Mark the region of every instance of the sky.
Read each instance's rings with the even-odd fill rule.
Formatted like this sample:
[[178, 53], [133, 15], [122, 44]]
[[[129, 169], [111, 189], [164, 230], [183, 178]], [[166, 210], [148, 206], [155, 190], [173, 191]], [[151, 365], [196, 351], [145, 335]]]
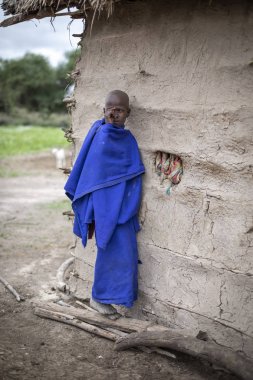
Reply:
[[[41, 20], [31, 20], [4, 28], [0, 28], [0, 57], [5, 59], [21, 57], [27, 52], [30, 52], [46, 56], [52, 65], [56, 67], [58, 63], [64, 60], [64, 53], [67, 51], [74, 50], [77, 46], [77, 42], [81, 39], [72, 37], [72, 34], [77, 33], [81, 33], [83, 29], [83, 25], [82, 20], [74, 20], [71, 24], [69, 33], [68, 26], [71, 20], [70, 17], [61, 16], [55, 19], [53, 23], [54, 29], [50, 22], [50, 18], [46, 18]], [[1, 8], [0, 9], [0, 20], [2, 21], [5, 17]]]

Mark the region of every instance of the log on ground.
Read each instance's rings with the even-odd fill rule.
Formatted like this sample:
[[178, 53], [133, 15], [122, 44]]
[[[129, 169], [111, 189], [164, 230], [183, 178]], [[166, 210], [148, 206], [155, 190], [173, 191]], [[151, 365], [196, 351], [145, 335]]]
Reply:
[[159, 347], [171, 349], [180, 352], [196, 357], [204, 359], [237, 375], [244, 380], [253, 380], [253, 363], [248, 360], [240, 354], [229, 349], [212, 342], [203, 341], [191, 336], [186, 336], [176, 332], [173, 330], [169, 329], [166, 331], [148, 331], [137, 333], [132, 333], [125, 337], [118, 339], [114, 348], [119, 351], [133, 347], [143, 346], [152, 347]]

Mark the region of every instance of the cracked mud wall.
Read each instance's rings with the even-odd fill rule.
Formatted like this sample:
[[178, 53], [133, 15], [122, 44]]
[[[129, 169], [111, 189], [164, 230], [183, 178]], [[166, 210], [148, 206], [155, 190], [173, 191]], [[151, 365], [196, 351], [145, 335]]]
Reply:
[[[101, 116], [105, 96], [111, 89], [122, 89], [130, 95], [132, 110], [127, 126], [138, 140], [146, 169], [142, 206], [140, 214], [142, 229], [138, 236], [139, 252], [143, 264], [139, 266], [139, 278], [140, 298], [134, 307], [133, 314], [143, 318], [153, 319], [192, 334], [197, 334], [199, 330], [205, 331], [220, 344], [242, 351], [253, 358], [253, 276], [252, 256], [253, 236], [252, 154], [253, 56], [253, 25], [252, 8], [247, 1], [216, 2], [178, 1], [151, 1], [121, 2], [116, 5], [114, 15], [109, 20], [103, 15], [94, 22], [91, 35], [87, 32], [83, 40], [82, 58], [78, 65], [80, 72], [75, 92], [76, 108], [73, 113], [73, 125], [76, 153], [80, 148], [81, 144], [92, 122]], [[76, 276], [72, 277], [72, 290], [80, 297], [85, 298], [90, 296], [96, 250], [93, 241], [89, 241], [88, 247], [84, 250], [78, 240], [75, 252], [76, 257], [75, 268]], [[183, 159], [184, 171], [181, 182], [173, 188], [171, 195], [166, 195], [154, 170], [153, 158], [157, 150], [177, 154]]]

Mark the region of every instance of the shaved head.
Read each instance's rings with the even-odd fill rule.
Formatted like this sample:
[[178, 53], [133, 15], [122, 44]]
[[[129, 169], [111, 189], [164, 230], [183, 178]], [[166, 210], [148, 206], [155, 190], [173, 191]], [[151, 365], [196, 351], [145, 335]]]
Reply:
[[127, 107], [129, 110], [129, 99], [128, 95], [124, 92], [120, 90], [114, 90], [110, 92], [109, 92], [107, 96], [106, 97], [105, 102], [106, 106], [107, 104], [112, 102], [114, 103], [117, 98], [118, 102], [119, 103], [123, 106]]
[[129, 116], [130, 112], [129, 103], [129, 99], [128, 95], [124, 92], [120, 90], [114, 90], [110, 92], [109, 92], [107, 96], [106, 95], [104, 113], [106, 122], [109, 123], [113, 124], [118, 127], [123, 126], [126, 119]]

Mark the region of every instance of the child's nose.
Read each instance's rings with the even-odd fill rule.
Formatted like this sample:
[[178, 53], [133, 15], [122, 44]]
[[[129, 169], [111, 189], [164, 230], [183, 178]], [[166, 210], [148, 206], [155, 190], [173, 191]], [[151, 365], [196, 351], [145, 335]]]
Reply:
[[110, 117], [114, 117], [118, 115], [117, 114], [116, 109], [111, 109], [110, 113]]

